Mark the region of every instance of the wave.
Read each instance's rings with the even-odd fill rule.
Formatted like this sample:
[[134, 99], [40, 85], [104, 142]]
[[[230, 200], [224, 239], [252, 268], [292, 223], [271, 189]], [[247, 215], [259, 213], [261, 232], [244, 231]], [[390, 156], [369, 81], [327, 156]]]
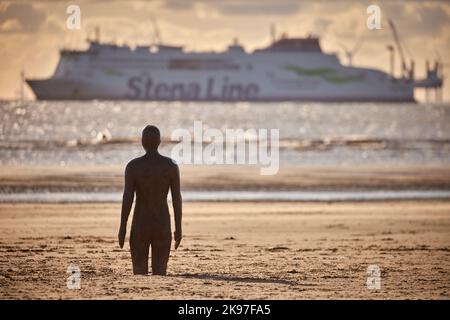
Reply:
[[[450, 150], [450, 139], [389, 139], [351, 136], [349, 137], [329, 137], [317, 139], [293, 139], [289, 138], [279, 140], [279, 146], [281, 150], [308, 151], [315, 151], [328, 150], [334, 148], [351, 148], [370, 149], [374, 150], [381, 149], [404, 150], [420, 149]], [[94, 138], [90, 138], [51, 140], [0, 140], [0, 150], [43, 150], [66, 149], [78, 149], [116, 145], [140, 145], [141, 141], [141, 137], [112, 137], [104, 134], [100, 134]], [[162, 144], [172, 145], [182, 142], [177, 140], [172, 140], [168, 138], [162, 138]], [[256, 142], [256, 140], [248, 139], [244, 142], [251, 143]], [[202, 141], [202, 145], [207, 145], [212, 142]]]

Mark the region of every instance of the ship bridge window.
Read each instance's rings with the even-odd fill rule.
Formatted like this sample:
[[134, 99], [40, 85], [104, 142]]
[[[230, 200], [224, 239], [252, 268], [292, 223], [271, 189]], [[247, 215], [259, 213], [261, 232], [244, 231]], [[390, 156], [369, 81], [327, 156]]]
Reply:
[[218, 59], [209, 59], [205, 60], [201, 59], [171, 59], [169, 62], [169, 69], [188, 70], [239, 70], [241, 66], [228, 60]]

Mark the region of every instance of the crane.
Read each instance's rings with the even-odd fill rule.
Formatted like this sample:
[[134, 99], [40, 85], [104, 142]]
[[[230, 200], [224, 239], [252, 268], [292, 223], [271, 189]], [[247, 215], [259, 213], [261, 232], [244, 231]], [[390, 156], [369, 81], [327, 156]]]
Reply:
[[388, 23], [392, 31], [393, 37], [398, 51], [400, 56], [401, 66], [401, 74], [402, 78], [405, 74], [405, 71], [407, 71], [406, 63], [405, 58], [402, 47], [400, 41], [398, 33], [394, 24], [392, 20], [390, 19], [388, 19]]

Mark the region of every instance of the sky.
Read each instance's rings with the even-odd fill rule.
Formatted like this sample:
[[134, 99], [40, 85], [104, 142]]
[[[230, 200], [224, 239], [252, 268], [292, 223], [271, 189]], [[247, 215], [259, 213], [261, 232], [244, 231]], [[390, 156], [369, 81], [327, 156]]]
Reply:
[[[325, 1], [271, 0], [170, 0], [138, 1], [90, 0], [59, 1], [55, 0], [25, 1], [0, 1], [0, 99], [12, 99], [18, 96], [21, 70], [25, 71], [26, 77], [43, 78], [50, 77], [56, 66], [59, 56], [58, 51], [63, 48], [83, 49], [87, 47], [86, 39], [93, 36], [96, 25], [100, 28], [101, 40], [131, 45], [148, 44], [154, 39], [156, 22], [162, 42], [175, 45], [183, 45], [186, 50], [224, 50], [236, 37], [248, 52], [266, 46], [270, 43], [270, 25], [274, 23], [278, 35], [284, 33], [293, 37], [302, 37], [311, 34], [319, 36], [324, 52], [337, 52], [343, 64], [348, 63], [343, 48], [352, 49], [357, 43], [361, 44], [353, 59], [353, 65], [368, 67], [389, 71], [389, 54], [385, 46], [393, 44], [392, 33], [387, 22], [390, 18], [397, 28], [407, 59], [414, 59], [416, 64], [416, 75], [419, 79], [425, 75], [425, 59], [432, 61], [439, 59], [445, 64], [445, 75], [450, 76], [450, 1], [415, 1], [411, 0], [357, 1], [343, 0]], [[67, 7], [72, 4], [78, 5], [81, 10], [81, 29], [72, 31], [66, 27]], [[381, 10], [381, 29], [369, 30], [366, 23], [368, 17], [367, 6], [377, 4]], [[446, 81], [444, 89], [444, 99], [450, 102], [450, 81]], [[34, 97], [28, 87], [26, 93], [28, 98]], [[397, 55], [397, 72], [399, 72], [399, 59]], [[423, 99], [420, 93], [417, 98]]]

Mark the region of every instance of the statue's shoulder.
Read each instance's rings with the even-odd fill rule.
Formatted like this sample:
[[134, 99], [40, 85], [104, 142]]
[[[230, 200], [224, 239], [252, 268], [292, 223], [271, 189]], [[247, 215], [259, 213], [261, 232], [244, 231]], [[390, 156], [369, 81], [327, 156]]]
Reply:
[[138, 166], [144, 161], [144, 157], [142, 156], [133, 159], [128, 162], [126, 166], [126, 170], [131, 170]]
[[171, 158], [166, 156], [162, 156], [163, 159], [167, 166], [168, 165], [170, 167], [178, 168], [178, 163], [177, 165], [176, 161]]

